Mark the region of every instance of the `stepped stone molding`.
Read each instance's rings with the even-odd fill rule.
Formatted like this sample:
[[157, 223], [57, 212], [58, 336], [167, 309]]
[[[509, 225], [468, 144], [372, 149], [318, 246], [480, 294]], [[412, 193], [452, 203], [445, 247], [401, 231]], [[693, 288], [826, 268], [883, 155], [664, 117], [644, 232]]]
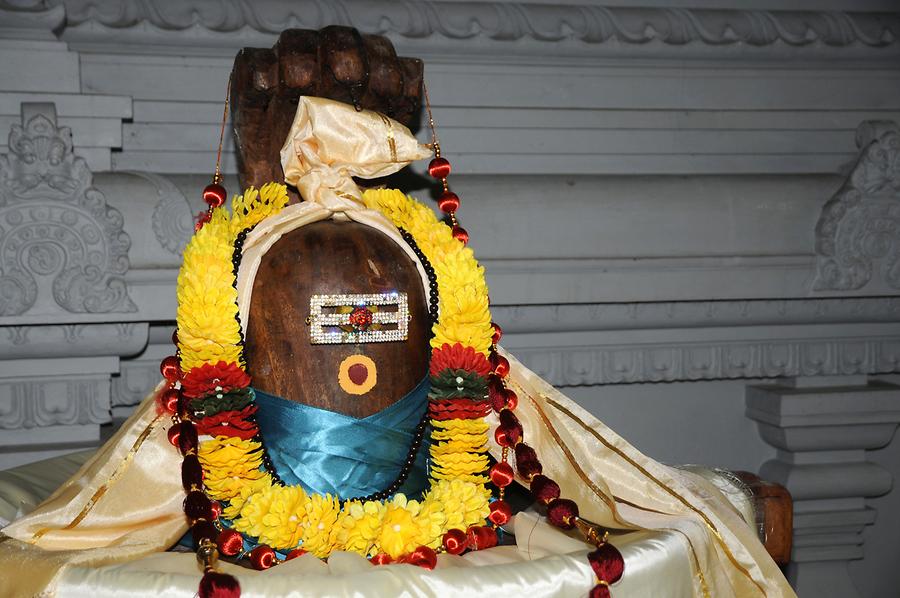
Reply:
[[6, 326], [0, 327], [0, 359], [48, 358], [65, 357], [75, 354], [79, 356], [130, 355], [137, 353], [147, 344], [148, 326], [146, 322], [119, 323], [63, 324]]
[[274, 34], [291, 27], [316, 29], [333, 24], [354, 26], [366, 33], [384, 34], [407, 40], [438, 38], [453, 40], [483, 40], [497, 42], [577, 42], [590, 46], [606, 44], [684, 46], [690, 45], [763, 47], [784, 44], [795, 47], [845, 47], [859, 45], [875, 48], [897, 45], [900, 34], [900, 15], [857, 12], [795, 11], [768, 11], [634, 7], [550, 3], [450, 1], [395, 2], [391, 0], [308, 0], [296, 3], [242, 0], [208, 2], [176, 0], [51, 0], [53, 6], [65, 6], [67, 30], [75, 30], [77, 37], [91, 36], [104, 29], [121, 33], [130, 29], [139, 35], [168, 34], [187, 30], [194, 36], [204, 31], [216, 33], [254, 32]]
[[814, 285], [815, 290], [859, 290], [874, 282], [895, 290], [900, 290], [900, 129], [896, 123], [869, 121], [861, 124], [857, 131], [857, 144], [861, 149], [861, 153], [846, 182], [834, 197], [829, 200], [824, 207], [816, 227], [817, 276]]
[[612, 343], [607, 346], [541, 346], [534, 348], [524, 345], [512, 335], [505, 346], [524, 364], [555, 386], [567, 386], [754, 378], [851, 375], [897, 372], [900, 365], [900, 336], [873, 338], [868, 336], [822, 339], [779, 339], [756, 341], [731, 340], [723, 342], [685, 342]]
[[509, 333], [651, 329], [664, 328], [829, 323], [896, 321], [900, 318], [900, 297], [858, 297], [778, 300], [708, 301], [679, 301], [628, 303], [533, 305], [492, 305], [492, 316]]
[[840, 595], [854, 597], [860, 595], [849, 575], [847, 562], [865, 557], [863, 529], [876, 522], [876, 511], [866, 504], [865, 499], [884, 495], [892, 489], [893, 477], [890, 471], [867, 460], [866, 451], [883, 448], [890, 443], [900, 420], [900, 386], [878, 382], [863, 384], [838, 379], [830, 381], [829, 386], [817, 386], [815, 380], [797, 380], [791, 384], [748, 387], [746, 391], [747, 416], [757, 422], [761, 437], [777, 450], [777, 457], [763, 464], [759, 475], [787, 486], [794, 500], [794, 538], [791, 562], [787, 568], [788, 578], [801, 596]]
[[102, 424], [110, 421], [109, 380], [97, 377], [83, 379], [68, 376], [58, 379], [47, 377], [37, 380], [10, 381], [0, 384], [0, 429], [38, 428], [61, 425], [77, 425]]
[[129, 267], [128, 252], [131, 240], [124, 231], [122, 213], [108, 205], [103, 194], [92, 186], [92, 174], [84, 160], [74, 155], [70, 128], [57, 126], [55, 105], [40, 103], [23, 103], [21, 125], [12, 125], [9, 136], [9, 155], [0, 155], [0, 316], [17, 316], [27, 313], [109, 313], [134, 312], [137, 308], [129, 296], [124, 277]]

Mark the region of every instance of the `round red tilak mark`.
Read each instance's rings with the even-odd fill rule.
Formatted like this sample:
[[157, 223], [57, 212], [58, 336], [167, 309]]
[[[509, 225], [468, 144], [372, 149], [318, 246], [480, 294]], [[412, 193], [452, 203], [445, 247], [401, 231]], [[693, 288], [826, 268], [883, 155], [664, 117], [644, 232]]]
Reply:
[[353, 364], [348, 368], [347, 373], [350, 380], [355, 384], [360, 385], [364, 383], [368, 377], [368, 370], [366, 366], [362, 364]]

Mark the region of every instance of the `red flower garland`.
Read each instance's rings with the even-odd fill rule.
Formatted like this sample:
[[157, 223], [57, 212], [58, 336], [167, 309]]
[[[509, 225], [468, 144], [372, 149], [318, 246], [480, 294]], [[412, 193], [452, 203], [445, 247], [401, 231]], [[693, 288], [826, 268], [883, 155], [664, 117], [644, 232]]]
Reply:
[[452, 346], [446, 343], [432, 351], [432, 359], [430, 365], [430, 375], [436, 376], [446, 369], [461, 369], [472, 372], [484, 377], [489, 374], [492, 368], [489, 362], [482, 353], [475, 351], [472, 347], [464, 346], [457, 342]]
[[231, 390], [248, 387], [250, 383], [250, 378], [237, 364], [221, 361], [216, 364], [204, 364], [191, 370], [182, 377], [181, 381], [182, 391], [185, 396], [191, 398], [199, 398], [219, 392], [227, 392]]

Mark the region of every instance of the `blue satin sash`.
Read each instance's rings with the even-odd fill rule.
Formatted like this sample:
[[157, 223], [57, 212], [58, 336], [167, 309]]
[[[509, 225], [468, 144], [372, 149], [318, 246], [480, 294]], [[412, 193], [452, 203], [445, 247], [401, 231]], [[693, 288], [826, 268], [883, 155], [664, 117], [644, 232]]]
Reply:
[[[328, 493], [344, 498], [360, 497], [384, 490], [394, 482], [405, 462], [417, 425], [426, 409], [430, 382], [427, 377], [398, 402], [373, 415], [360, 419], [288, 400], [256, 389], [257, 421], [274, 468], [285, 483], [291, 485], [300, 484], [307, 492]], [[400, 491], [412, 498], [422, 494], [427, 484], [426, 468], [429, 444], [426, 436], [418, 453], [415, 464]]]

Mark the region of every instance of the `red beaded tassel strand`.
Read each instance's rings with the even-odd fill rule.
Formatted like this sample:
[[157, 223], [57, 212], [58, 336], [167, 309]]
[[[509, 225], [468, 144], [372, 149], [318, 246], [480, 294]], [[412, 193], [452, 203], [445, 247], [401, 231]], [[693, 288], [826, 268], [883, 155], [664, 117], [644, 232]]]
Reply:
[[[203, 471], [198, 455], [198, 429], [192, 420], [187, 398], [182, 390], [183, 373], [181, 369], [177, 330], [172, 339], [176, 347], [176, 355], [165, 358], [161, 364], [161, 372], [169, 383], [169, 387], [161, 395], [162, 407], [172, 415], [173, 424], [168, 432], [169, 441], [179, 450], [183, 457], [181, 470], [183, 487], [186, 494], [183, 504], [184, 513], [190, 524], [191, 534], [196, 547], [196, 556], [204, 572], [198, 587], [199, 598], [239, 598], [241, 593], [236, 577], [216, 571], [223, 531], [218, 521], [221, 510], [221, 505], [207, 497], [203, 483]], [[208, 207], [206, 212], [201, 214], [195, 226], [195, 231], [199, 231], [211, 218], [214, 211], [224, 205], [227, 195], [225, 188], [221, 184], [222, 178], [220, 165], [225, 126], [227, 121], [231, 82], [229, 78], [224, 107], [214, 174], [212, 183], [204, 188], [202, 196]], [[234, 541], [221, 554], [231, 555]]]
[[228, 114], [230, 98], [231, 78], [229, 77], [224, 106], [214, 173], [212, 183], [206, 186], [202, 193], [203, 200], [208, 206], [207, 211], [200, 214], [195, 225], [195, 231], [200, 230], [205, 223], [209, 221], [214, 210], [224, 205], [227, 198], [227, 191], [221, 183], [223, 178], [221, 174], [220, 166], [224, 137], [224, 133]]
[[449, 219], [453, 236], [463, 244], [467, 244], [469, 239], [468, 232], [460, 226], [456, 216], [456, 212], [460, 205], [460, 200], [457, 194], [449, 190], [448, 179], [452, 169], [450, 162], [441, 155], [440, 145], [437, 136], [426, 85], [422, 84], [425, 98], [427, 115], [432, 135], [432, 144], [434, 155], [428, 166], [428, 174], [438, 180], [442, 186], [442, 192], [438, 199], [438, 207]]
[[518, 397], [515, 392], [507, 388], [505, 382], [510, 370], [509, 360], [499, 354], [497, 345], [503, 333], [498, 325], [492, 324], [494, 328], [490, 358], [493, 369], [489, 384], [489, 391], [492, 405], [499, 417], [499, 424], [495, 432], [495, 440], [501, 448], [501, 460], [491, 468], [491, 479], [500, 489], [500, 499], [492, 504], [490, 519], [498, 526], [509, 520], [509, 508], [503, 499], [504, 488], [512, 481], [512, 469], [508, 463], [508, 455], [511, 449], [515, 456], [516, 473], [529, 484], [533, 498], [546, 508], [546, 517], [551, 524], [563, 530], [570, 530], [577, 527], [588, 541], [597, 547], [588, 556], [588, 560], [597, 577], [597, 583], [588, 595], [592, 598], [610, 598], [609, 586], [621, 578], [624, 568], [624, 561], [618, 549], [607, 542], [607, 534], [598, 535], [596, 526], [579, 517], [579, 509], [574, 501], [561, 497], [560, 487], [555, 481], [543, 473], [543, 468], [535, 450], [524, 442], [524, 430], [514, 412], [518, 405]]

